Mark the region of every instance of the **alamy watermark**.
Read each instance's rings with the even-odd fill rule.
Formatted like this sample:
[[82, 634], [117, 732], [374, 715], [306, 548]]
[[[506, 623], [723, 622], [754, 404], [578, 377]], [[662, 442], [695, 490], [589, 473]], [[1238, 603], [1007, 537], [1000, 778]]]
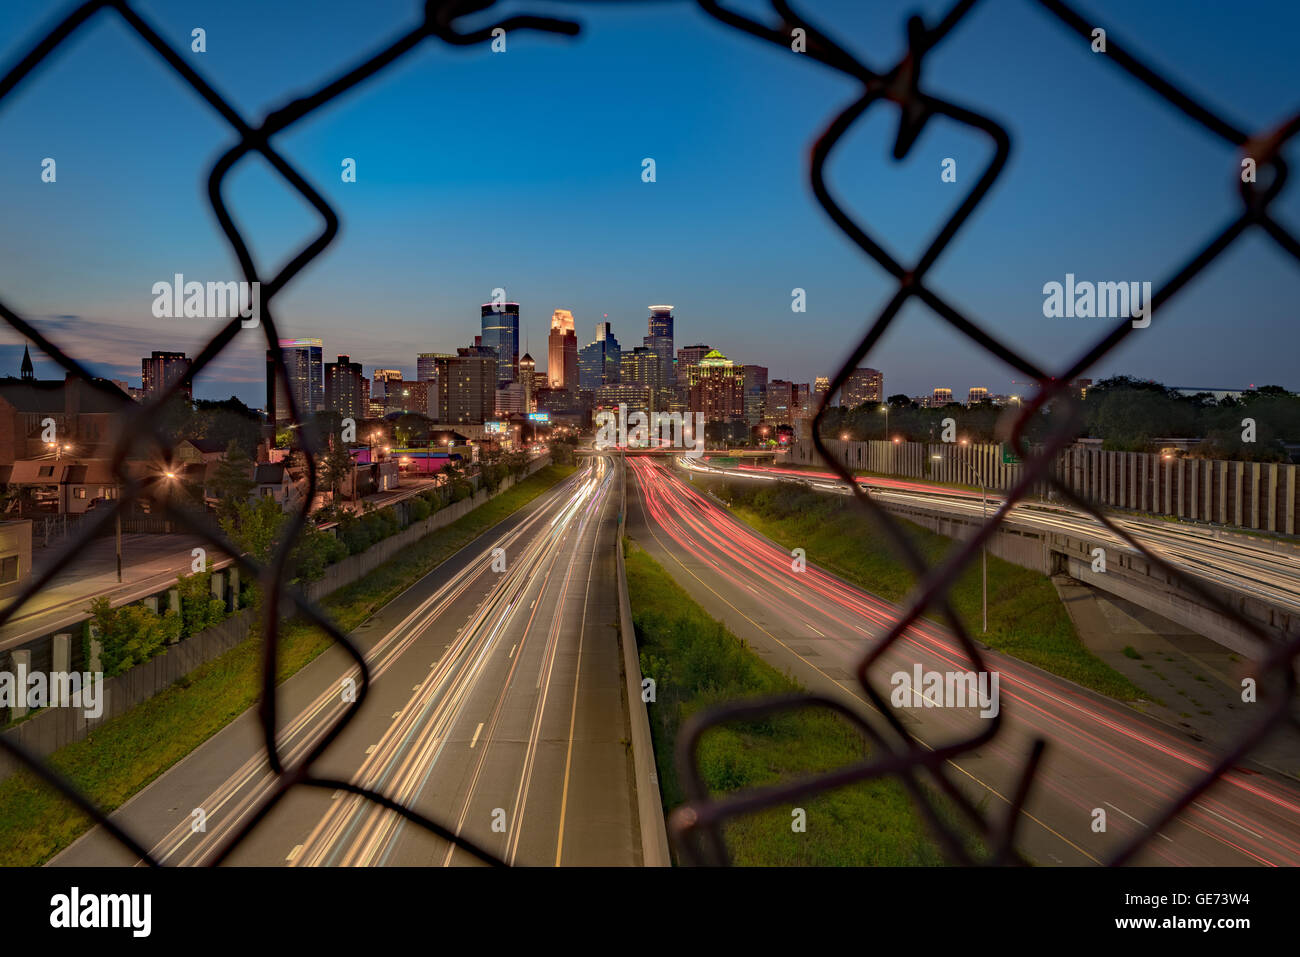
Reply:
[[673, 413], [636, 411], [629, 414], [625, 403], [619, 403], [617, 411], [599, 411], [595, 417], [597, 432], [594, 448], [601, 450], [612, 448], [689, 448], [685, 458], [698, 459], [704, 454], [706, 418], [703, 413]]
[[1073, 273], [1067, 273], [1064, 284], [1054, 281], [1047, 282], [1042, 289], [1044, 295], [1043, 314], [1046, 318], [1132, 318], [1134, 328], [1146, 328], [1150, 323], [1152, 294], [1150, 281], [1106, 282], [1076, 281]]
[[918, 662], [912, 672], [900, 671], [893, 673], [889, 681], [893, 688], [890, 696], [891, 704], [899, 708], [920, 707], [931, 708], [935, 707], [958, 708], [978, 707], [982, 718], [996, 717], [1000, 710], [999, 697], [1000, 673], [994, 672], [925, 671]]
[[197, 281], [185, 281], [182, 274], [177, 273], [171, 281], [160, 281], [153, 284], [151, 291], [154, 297], [152, 312], [155, 318], [191, 318], [232, 319], [239, 316], [242, 328], [256, 328], [260, 323], [260, 282], [235, 281], [202, 283]]
[[73, 885], [68, 893], [53, 895], [50, 900], [51, 912], [49, 921], [52, 928], [61, 929], [91, 928], [96, 929], [129, 929], [135, 938], [149, 937], [151, 932], [152, 896], [148, 893], [113, 894], [109, 893], [83, 893], [79, 887]]
[[103, 685], [104, 677], [102, 672], [29, 672], [25, 665], [19, 664], [14, 672], [0, 672], [0, 709], [25, 708], [30, 711], [50, 707], [63, 707], [82, 708], [88, 719], [98, 719], [103, 713]]

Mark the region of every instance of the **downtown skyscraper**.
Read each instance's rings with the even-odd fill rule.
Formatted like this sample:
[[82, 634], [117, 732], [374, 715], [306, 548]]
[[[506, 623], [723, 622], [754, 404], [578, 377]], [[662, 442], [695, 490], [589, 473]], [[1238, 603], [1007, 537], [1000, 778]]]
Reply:
[[493, 349], [498, 358], [497, 375], [497, 385], [505, 385], [515, 381], [518, 374], [520, 307], [518, 303], [503, 303], [495, 302], [481, 305], [482, 346]]
[[573, 315], [570, 310], [556, 309], [553, 313], [548, 341], [548, 362], [547, 371], [550, 389], [566, 389], [576, 392], [579, 387], [576, 338]]
[[841, 391], [842, 403], [847, 409], [854, 409], [866, 403], [879, 404], [884, 400], [883, 374], [876, 369], [860, 366], [849, 374]]
[[620, 345], [614, 336], [609, 322], [597, 323], [595, 340], [580, 350], [578, 359], [580, 388], [584, 390], [594, 392], [602, 385], [617, 383], [620, 377], [621, 351]]
[[[279, 349], [285, 365], [285, 375], [300, 416], [304, 418], [324, 408], [324, 376], [322, 350], [323, 344], [320, 338], [279, 339]], [[277, 376], [274, 375], [274, 353], [268, 350], [267, 358], [268, 376], [268, 421], [275, 423], [287, 422], [290, 418], [289, 404]]]
[[[191, 360], [185, 353], [154, 350], [150, 357], [142, 359], [142, 391], [146, 397], [151, 398], [161, 394], [189, 371]], [[183, 388], [183, 394], [192, 398], [192, 381]], [[30, 357], [25, 355], [25, 361], [30, 363]]]
[[[672, 305], [649, 305], [648, 333], [644, 340], [644, 346], [658, 355], [661, 368], [660, 378], [663, 392], [670, 396], [676, 383], [674, 356], [674, 319]], [[661, 401], [666, 401], [666, 395], [661, 397]]]
[[325, 408], [338, 413], [341, 418], [351, 418], [358, 421], [368, 416], [369, 392], [368, 380], [365, 378], [361, 362], [352, 362], [349, 355], [338, 355], [335, 363], [324, 364]]

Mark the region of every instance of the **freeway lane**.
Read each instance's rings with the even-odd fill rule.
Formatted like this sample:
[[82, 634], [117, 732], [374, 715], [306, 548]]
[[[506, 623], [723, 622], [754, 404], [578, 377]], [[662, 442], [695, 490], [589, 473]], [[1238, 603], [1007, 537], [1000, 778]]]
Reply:
[[[375, 680], [364, 706], [315, 767], [318, 775], [361, 781], [462, 829], [494, 851], [522, 863], [639, 863], [640, 854], [618, 659], [613, 566], [612, 462], [602, 457], [458, 553], [374, 616], [352, 636], [367, 653]], [[117, 816], [167, 864], [201, 864], [209, 861], [234, 826], [246, 820], [275, 783], [262, 757], [255, 713], [249, 711], [121, 808]], [[272, 812], [230, 860], [241, 865], [442, 863], [447, 845], [358, 799], [315, 788], [297, 788]], [[282, 723], [276, 740], [286, 761], [297, 761], [342, 710], [341, 681], [357, 671], [333, 648], [280, 687]], [[129, 857], [95, 829], [54, 860], [56, 864], [132, 863]], [[466, 761], [491, 753], [487, 767], [473, 783], [462, 774]], [[500, 806], [507, 816], [505, 834], [491, 832], [491, 811]], [[537, 715], [537, 731], [515, 738], [519, 721]], [[206, 830], [198, 833], [191, 826], [193, 808], [204, 809]], [[504, 549], [505, 572], [493, 571], [493, 548]], [[502, 712], [498, 725], [478, 726], [494, 706]], [[593, 611], [582, 625], [589, 578]], [[529, 760], [515, 768], [516, 752]], [[455, 863], [473, 860], [457, 853]]]
[[[986, 664], [1000, 674], [1003, 727], [995, 741], [952, 762], [976, 803], [987, 798], [989, 814], [1004, 811], [1035, 735], [1046, 737], [1048, 749], [1019, 827], [1020, 845], [1038, 864], [1099, 864], [1135, 834], [1199, 772], [1211, 766], [1212, 754], [1174, 731], [1115, 702], [1007, 656], [986, 652]], [[812, 554], [805, 573], [792, 572], [790, 553], [755, 533], [658, 461], [629, 458], [637, 493], [628, 515], [628, 532], [704, 607], [778, 670], [787, 671], [806, 687], [837, 696], [869, 716], [871, 707], [852, 675], [867, 643], [883, 634], [898, 614], [897, 607], [816, 568]], [[1290, 779], [1241, 767], [1220, 781], [1174, 824], [1153, 838], [1138, 858], [1138, 863], [1186, 865], [1294, 865], [1300, 862], [1300, 786]], [[949, 634], [931, 622], [920, 622], [886, 654], [872, 678], [887, 694], [893, 672], [911, 673], [918, 663], [925, 671], [966, 671], [970, 666]], [[970, 736], [980, 719], [972, 708], [909, 707], [898, 714], [928, 747]], [[1096, 809], [1106, 811], [1107, 831], [1092, 831]]]
[[[1300, 551], [1272, 549], [1243, 537], [1221, 537], [1215, 528], [1151, 520], [1112, 516], [1113, 521], [1155, 552], [1188, 573], [1242, 593], [1253, 595], [1282, 607], [1300, 610]], [[1020, 503], [1009, 511], [1005, 523], [1067, 533], [1133, 554], [1138, 553], [1091, 516], [1067, 506]], [[933, 508], [971, 516], [981, 515], [980, 493], [874, 477], [860, 482], [879, 501]], [[707, 469], [738, 478], [802, 481], [827, 491], [848, 492], [848, 488], [831, 473], [743, 465], [735, 469], [715, 468], [683, 460], [684, 465], [695, 470]], [[988, 514], [992, 514], [1002, 503], [1000, 496], [988, 495]]]
[[[344, 733], [337, 754], [360, 753], [365, 742], [366, 759], [352, 780], [375, 787], [426, 813], [439, 812], [456, 830], [513, 864], [639, 864], [627, 755], [621, 740], [630, 736], [623, 713], [614, 622], [617, 598], [613, 574], [615, 501], [610, 493], [617, 470], [609, 457], [599, 457], [570, 503], [518, 557], [448, 650], [375, 741], [361, 727]], [[274, 816], [312, 823], [291, 860], [294, 865], [436, 865], [476, 863], [472, 856], [357, 797], [302, 794]], [[239, 858], [258, 862], [257, 844]]]

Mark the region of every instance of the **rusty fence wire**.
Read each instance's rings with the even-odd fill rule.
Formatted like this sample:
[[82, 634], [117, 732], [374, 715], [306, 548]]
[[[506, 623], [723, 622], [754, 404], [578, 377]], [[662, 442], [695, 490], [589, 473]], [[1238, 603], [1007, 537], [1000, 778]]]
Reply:
[[[711, 0], [696, 0], [706, 13], [725, 25], [858, 80], [861, 95], [831, 120], [811, 148], [810, 181], [814, 196], [837, 227], [897, 282], [897, 291], [844, 360], [826, 395], [834, 395], [877, 344], [909, 299], [915, 298], [971, 341], [1041, 386], [1016, 421], [1012, 442], [1025, 463], [1020, 479], [985, 526], [936, 567], [928, 567], [899, 524], [858, 488], [818, 435], [825, 407], [814, 418], [813, 441], [818, 453], [852, 486], [857, 504], [878, 521], [920, 582], [899, 620], [862, 657], [856, 677], [890, 727], [879, 730], [831, 699], [810, 695], [723, 704], [690, 718], [677, 744], [687, 804], [674, 813], [669, 827], [684, 862], [726, 863], [723, 825], [733, 817], [846, 783], [889, 776], [904, 784], [953, 863], [1016, 863], [1016, 825], [1046, 745], [1038, 739], [1028, 753], [1008, 810], [997, 821], [974, 806], [948, 774], [947, 761], [980, 747], [1000, 733], [1001, 713], [978, 734], [931, 749], [924, 746], [902, 725], [867, 676], [873, 663], [931, 607], [941, 612], [975, 671], [984, 671], [980, 650], [949, 603], [949, 589], [1017, 502], [1044, 481], [1216, 609], [1268, 644], [1269, 637], [1176, 567], [1170, 565], [1052, 475], [1052, 462], [1074, 437], [1070, 420], [1030, 453], [1020, 435], [1028, 421], [1048, 403], [1063, 401], [1069, 383], [1122, 342], [1133, 326], [1124, 320], [1063, 370], [1042, 369], [924, 284], [927, 273], [996, 181], [1010, 152], [1010, 136], [991, 118], [923, 90], [924, 60], [976, 6], [979, 0], [959, 0], [932, 26], [913, 16], [906, 21], [907, 53], [886, 73], [869, 68], [784, 0], [770, 0], [771, 18], [762, 22]], [[426, 0], [419, 24], [318, 89], [254, 121], [244, 116], [126, 0], [92, 0], [75, 8], [0, 78], [0, 103], [93, 17], [117, 17], [234, 130], [238, 140], [215, 161], [207, 180], [208, 201], [247, 281], [261, 283], [261, 325], [293, 426], [312, 410], [298, 409], [278, 343], [272, 300], [336, 237], [338, 215], [271, 142], [273, 136], [371, 78], [428, 40], [464, 47], [491, 41], [496, 30], [578, 35], [577, 21], [520, 13], [464, 33], [456, 21], [492, 9], [495, 0]], [[304, 444], [308, 482], [303, 508], [291, 515], [286, 532], [264, 565], [240, 555], [214, 521], [162, 500], [166, 516], [227, 554], [259, 584], [263, 597], [260, 721], [266, 758], [277, 779], [275, 788], [209, 861], [220, 865], [295, 785], [345, 791], [364, 797], [495, 866], [503, 860], [437, 821], [368, 788], [315, 775], [311, 768], [367, 700], [371, 672], [358, 648], [317, 606], [287, 584], [287, 562], [315, 494], [316, 450]], [[896, 261], [836, 200], [823, 177], [828, 157], [852, 125], [879, 102], [899, 111], [894, 159], [904, 159], [928, 120], [939, 115], [987, 136], [995, 150], [973, 189], [914, 264]], [[832, 709], [860, 728], [874, 745], [872, 757], [857, 765], [759, 791], [709, 796], [695, 767], [694, 746], [711, 726], [807, 706]], [[1300, 242], [1269, 215], [1289, 173], [1279, 151], [1300, 128], [1300, 113], [1278, 129], [1247, 134], [1188, 95], [1109, 35], [1104, 56], [1190, 119], [1257, 160], [1261, 183], [1241, 183], [1242, 212], [1161, 285], [1151, 301], [1152, 316], [1249, 228], [1260, 228], [1299, 261]], [[280, 616], [289, 608], [323, 630], [349, 654], [362, 674], [356, 699], [298, 763], [285, 764], [276, 746], [277, 706], [275, 691]], [[242, 327], [237, 315], [206, 343], [183, 378], [149, 401], [120, 403], [124, 426], [111, 461], [123, 494], [83, 522], [49, 566], [0, 615], [1, 627], [77, 557], [87, 541], [152, 493], [163, 477], [141, 476], [125, 469], [129, 457], [169, 455], [162, 424], [164, 406], [222, 353]], [[321, 220], [320, 232], [278, 272], [264, 281], [221, 193], [227, 174], [249, 154], [258, 154], [313, 207]], [[1288, 720], [1300, 638], [1272, 647], [1262, 667], [1286, 686], [1260, 720], [1107, 863], [1123, 864], [1266, 736]], [[0, 748], [60, 793], [148, 865], [159, 866], [149, 851], [57, 772], [16, 743], [0, 736]], [[0, 317], [66, 371], [113, 400], [121, 396], [0, 299]], [[925, 781], [933, 782], [983, 838], [989, 855], [977, 861], [953, 822], [946, 821]], [[1094, 25], [1077, 10], [1057, 0], [1021, 0], [1044, 9], [1087, 43]], [[793, 52], [795, 31], [802, 31], [804, 50]]]
[[[864, 65], [784, 0], [770, 0], [775, 21], [766, 25], [709, 0], [699, 0], [706, 11], [725, 24], [787, 49], [799, 29], [806, 42], [806, 55], [862, 84], [859, 97], [829, 121], [811, 149], [810, 180], [815, 197], [836, 226], [896, 281], [898, 289], [839, 368], [813, 421], [812, 442], [821, 458], [851, 487], [855, 502], [877, 522], [919, 581], [903, 613], [883, 637], [872, 643], [859, 662], [856, 678], [889, 727], [880, 731], [823, 695], [798, 695], [765, 702], [731, 702], [694, 715], [682, 729], [676, 755], [689, 802], [674, 813], [669, 829], [685, 857], [696, 863], [725, 863], [728, 857], [722, 827], [730, 819], [853, 782], [892, 775], [906, 787], [952, 863], [1017, 864], [1016, 829], [1047, 744], [1038, 737], [1028, 751], [1005, 813], [996, 819], [975, 807], [949, 774], [949, 760], [980, 748], [999, 734], [1001, 711], [971, 736], [929, 749], [910, 733], [869, 678], [870, 668], [930, 609], [939, 611], [973, 671], [986, 671], [979, 648], [949, 602], [950, 589], [1017, 503], [1045, 481], [1060, 494], [1061, 500], [1084, 511], [1221, 614], [1241, 624], [1270, 651], [1260, 666], [1264, 675], [1281, 679], [1271, 704], [1257, 722], [1105, 863], [1125, 864], [1223, 774], [1283, 723], [1296, 722], [1290, 711], [1300, 637], [1279, 644], [1180, 569], [1162, 559], [1053, 474], [1053, 463], [1078, 432], [1078, 405], [1031, 451], [1022, 433], [1048, 403], [1067, 404], [1068, 385], [1120, 344], [1135, 326], [1126, 318], [1062, 370], [1043, 369], [926, 285], [925, 276], [993, 185], [1009, 157], [1010, 137], [993, 119], [922, 90], [924, 58], [977, 6], [977, 0], [959, 0], [931, 27], [914, 15], [906, 23], [907, 53], [883, 74]], [[1039, 385], [1035, 398], [1025, 404], [1011, 431], [1012, 446], [1026, 464], [994, 515], [936, 567], [929, 567], [900, 525], [854, 481], [849, 467], [827, 449], [819, 432], [829, 401], [870, 353], [911, 298], [919, 300], [950, 327]], [[824, 180], [827, 160], [851, 126], [876, 104], [893, 104], [899, 116], [893, 158], [904, 160], [928, 120], [941, 116], [988, 137], [994, 153], [969, 194], [913, 264], [896, 261], [839, 203]], [[829, 708], [842, 714], [873, 743], [873, 756], [859, 764], [769, 788], [714, 797], [707, 793], [694, 759], [698, 742], [708, 729], [727, 722], [754, 720], [779, 711], [811, 707]], [[1151, 317], [1250, 227], [1260, 228], [1299, 261], [1300, 242], [1268, 214], [1288, 175], [1279, 150], [1300, 128], [1300, 113], [1279, 128], [1249, 135], [1153, 71], [1107, 30], [1104, 56], [1190, 119], [1253, 158], [1270, 173], [1257, 184], [1241, 182], [1242, 213], [1162, 284], [1151, 299]], [[1060, 0], [1035, 0], [1085, 43], [1091, 43], [1094, 23]], [[945, 820], [926, 780], [958, 809], [958, 821]], [[967, 826], [981, 837], [986, 854], [978, 859], [962, 838]]]

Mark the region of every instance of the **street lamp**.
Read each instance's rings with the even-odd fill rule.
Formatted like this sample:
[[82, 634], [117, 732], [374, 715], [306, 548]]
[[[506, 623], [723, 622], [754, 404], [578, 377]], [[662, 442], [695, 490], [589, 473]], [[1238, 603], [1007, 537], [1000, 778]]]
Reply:
[[[982, 597], [983, 633], [987, 634], [988, 628], [987, 601], [987, 539], [982, 546]], [[974, 465], [964, 459], [960, 461], [974, 476], [981, 489], [981, 504], [982, 524], [986, 524], [987, 518], [987, 503], [986, 484], [982, 472], [976, 469]], [[968, 439], [962, 439], [960, 444], [964, 446], [968, 444]]]
[[880, 411], [885, 415], [885, 422], [884, 437], [887, 438], [889, 430], [888, 420], [889, 416], [889, 408], [888, 404], [882, 404], [880, 407]]

